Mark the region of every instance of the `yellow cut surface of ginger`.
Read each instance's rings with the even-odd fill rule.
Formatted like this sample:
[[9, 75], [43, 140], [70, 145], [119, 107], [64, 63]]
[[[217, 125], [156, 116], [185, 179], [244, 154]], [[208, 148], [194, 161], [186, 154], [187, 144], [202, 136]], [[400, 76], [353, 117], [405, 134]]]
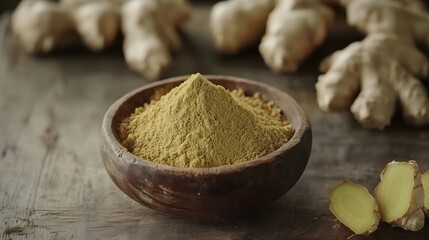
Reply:
[[377, 230], [380, 219], [380, 215], [378, 211], [378, 207], [376, 202], [366, 188], [358, 184], [354, 184], [348, 180], [345, 180], [333, 188], [330, 194], [330, 203], [329, 207], [331, 212], [336, 216], [338, 220], [352, 230], [355, 234], [364, 235], [368, 235]]
[[424, 226], [424, 222], [425, 218], [423, 210], [424, 202], [424, 191], [422, 185], [420, 172], [416, 161], [411, 160], [407, 162], [399, 162], [393, 161], [387, 164], [380, 176], [381, 181], [378, 184], [375, 189], [375, 197], [378, 204], [382, 220], [394, 226], [400, 227], [406, 230], [415, 231], [421, 230]]
[[373, 233], [377, 229], [380, 219], [396, 227], [400, 227], [406, 230], [413, 231], [419, 231], [424, 227], [425, 217], [425, 212], [428, 213], [428, 200], [425, 194], [426, 190], [429, 186], [429, 171], [421, 176], [418, 166], [415, 160], [401, 162], [393, 161], [388, 163], [380, 174], [380, 180], [375, 189], [375, 200], [365, 187], [346, 180], [334, 187], [331, 191], [329, 208], [339, 221], [352, 230], [355, 234], [366, 235]]

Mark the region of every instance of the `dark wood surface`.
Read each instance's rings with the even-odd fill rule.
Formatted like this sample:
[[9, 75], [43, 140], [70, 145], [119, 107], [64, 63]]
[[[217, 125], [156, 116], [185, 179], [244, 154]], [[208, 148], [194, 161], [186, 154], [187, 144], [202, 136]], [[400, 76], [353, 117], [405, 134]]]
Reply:
[[[99, 151], [99, 131], [103, 115], [111, 104], [125, 93], [148, 82], [127, 69], [119, 47], [100, 54], [92, 54], [84, 50], [75, 50], [42, 57], [26, 56], [16, 45], [8, 30], [9, 15], [3, 14], [0, 21], [0, 239], [345, 239], [351, 236], [352, 232], [337, 222], [328, 209], [328, 192], [335, 184], [346, 178], [363, 185], [372, 191], [379, 179], [378, 175], [386, 163], [394, 159], [403, 160], [414, 159], [418, 161], [422, 170], [429, 170], [429, 128], [415, 128], [405, 125], [398, 114], [391, 126], [382, 132], [362, 129], [353, 119], [349, 113], [333, 114], [320, 112], [316, 104], [314, 85], [317, 75], [317, 64], [323, 56], [363, 37], [340, 21], [335, 24], [325, 45], [314, 53], [296, 74], [275, 75], [269, 71], [255, 49], [233, 57], [224, 57], [215, 53], [207, 28], [209, 9], [208, 5], [196, 5], [192, 18], [183, 31], [184, 49], [175, 54], [175, 61], [165, 77], [194, 73], [231, 75], [257, 80], [286, 91], [303, 107], [312, 123], [313, 137], [313, 147], [308, 166], [300, 180], [285, 196], [266, 208], [235, 219], [216, 222], [207, 222], [179, 219], [164, 215], [138, 204], [119, 190], [110, 179], [104, 168]], [[379, 230], [368, 238], [373, 239], [429, 239], [429, 222], [421, 232], [409, 232], [381, 223]], [[366, 239], [355, 235], [352, 239]]]

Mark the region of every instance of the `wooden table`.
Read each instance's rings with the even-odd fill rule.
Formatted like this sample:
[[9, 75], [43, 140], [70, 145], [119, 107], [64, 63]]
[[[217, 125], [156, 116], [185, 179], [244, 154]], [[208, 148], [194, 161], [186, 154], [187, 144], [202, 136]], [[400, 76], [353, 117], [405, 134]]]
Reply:
[[[394, 159], [399, 160], [417, 159], [422, 170], [428, 170], [429, 129], [407, 127], [398, 115], [392, 125], [384, 131], [365, 130], [355, 122], [350, 113], [333, 114], [320, 112], [316, 104], [314, 85], [318, 74], [317, 66], [322, 57], [335, 50], [363, 37], [340, 21], [334, 27], [325, 45], [310, 57], [296, 74], [275, 75], [269, 71], [255, 49], [233, 57], [223, 57], [214, 51], [207, 28], [209, 9], [208, 5], [196, 5], [193, 17], [183, 32], [184, 48], [174, 56], [175, 61], [165, 77], [194, 73], [235, 75], [264, 82], [288, 92], [301, 104], [312, 122], [314, 140], [312, 153], [304, 175], [289, 193], [265, 209], [236, 219], [217, 222], [200, 222], [174, 218], [160, 214], [133, 201], [118, 189], [109, 178], [104, 168], [99, 151], [99, 131], [102, 118], [108, 107], [123, 94], [148, 82], [130, 71], [125, 64], [119, 47], [100, 54], [93, 54], [84, 50], [72, 51], [41, 57], [26, 56], [16, 45], [8, 29], [9, 15], [3, 14], [0, 21], [0, 239], [245, 239], [345, 239], [353, 233], [334, 219], [328, 208], [328, 193], [333, 186], [344, 178], [348, 178], [367, 187], [372, 190], [378, 181], [380, 172], [386, 163]], [[369, 239], [429, 239], [429, 224], [420, 232], [409, 232], [381, 223], [380, 230], [373, 234]], [[356, 236], [351, 239], [364, 239], [364, 237]]]

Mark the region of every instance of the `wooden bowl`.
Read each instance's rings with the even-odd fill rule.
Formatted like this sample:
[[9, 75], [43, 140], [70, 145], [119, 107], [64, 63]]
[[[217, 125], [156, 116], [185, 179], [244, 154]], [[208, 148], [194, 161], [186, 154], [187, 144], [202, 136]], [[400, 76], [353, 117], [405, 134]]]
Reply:
[[138, 157], [129, 152], [119, 141], [119, 134], [118, 127], [121, 121], [132, 113], [135, 108], [147, 102], [157, 88], [171, 89], [186, 80], [189, 76], [181, 76], [149, 84], [134, 90], [117, 100], [108, 110], [103, 119], [101, 131], [101, 152], [105, 167], [112, 180], [120, 189], [133, 199], [141, 204], [164, 213], [181, 217], [201, 219], [214, 219], [234, 217], [269, 204], [279, 198], [292, 188], [302, 174], [307, 164], [311, 150], [312, 140], [311, 128], [303, 110], [290, 96], [283, 92], [267, 85], [239, 78], [227, 76], [205, 76], [212, 82], [230, 89], [242, 88], [248, 96], [259, 91], [264, 99], [272, 100], [282, 109], [284, 114], [295, 130], [293, 137], [285, 144], [275, 151], [263, 157], [234, 165], [208, 168], [181, 168], [158, 164]]

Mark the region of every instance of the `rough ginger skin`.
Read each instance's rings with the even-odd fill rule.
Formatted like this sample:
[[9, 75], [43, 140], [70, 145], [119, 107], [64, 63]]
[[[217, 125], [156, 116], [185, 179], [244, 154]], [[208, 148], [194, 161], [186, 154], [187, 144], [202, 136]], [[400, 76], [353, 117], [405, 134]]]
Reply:
[[111, 45], [115, 39], [119, 31], [120, 23], [120, 12], [117, 5], [102, 1], [90, 2], [84, 5], [80, 6], [72, 13], [77, 30], [79, 33], [86, 46], [92, 50], [97, 52], [102, 50]]
[[171, 63], [171, 57], [170, 50], [175, 50], [181, 47], [180, 38], [176, 31], [176, 26], [187, 18], [189, 14], [189, 7], [184, 0], [160, 0], [156, 1], [150, 0], [132, 0], [125, 3], [122, 8], [122, 30], [125, 36], [123, 49], [125, 58], [130, 68], [142, 74], [151, 79], [157, 79], [161, 74]]
[[[344, 49], [336, 52], [321, 63], [321, 70], [329, 70], [326, 74], [320, 75], [316, 85], [318, 106], [325, 111], [344, 111], [350, 107], [355, 119], [365, 127], [382, 129], [388, 125], [396, 107], [397, 98], [402, 106], [403, 114], [406, 121], [416, 125], [429, 124], [429, 105], [428, 96], [424, 86], [415, 76], [422, 77], [429, 77], [429, 63], [425, 56], [413, 46], [394, 35], [378, 34], [371, 34], [362, 41], [353, 43]], [[354, 99], [359, 90], [359, 95]]]
[[334, 18], [334, 14], [332, 10], [324, 4], [338, 4], [337, 0], [323, 0], [318, 1], [312, 0], [229, 0], [216, 3], [212, 9], [210, 19], [210, 27], [216, 49], [222, 53], [231, 54], [235, 54], [248, 47], [255, 45], [260, 41], [259, 50], [266, 64], [275, 72], [295, 72], [301, 63], [317, 46], [321, 45], [326, 36], [328, 27]]
[[322, 44], [327, 34], [328, 25], [334, 20], [334, 14], [332, 10], [319, 2], [312, 0], [279, 0], [278, 4], [270, 15], [268, 19], [266, 32], [259, 46], [259, 50], [266, 64], [275, 72], [296, 72], [302, 61], [318, 46]]
[[413, 42], [415, 41], [424, 43], [425, 45], [429, 47], [429, 15], [421, 9], [418, 8], [420, 1], [414, 1], [415, 4], [409, 4], [410, 1], [402, 0], [398, 1], [386, 0], [379, 0], [375, 1], [371, 0], [350, 0], [346, 6], [347, 14], [347, 20], [348, 24], [357, 28], [365, 34], [378, 33], [382, 32], [384, 33], [395, 34], [406, 40]]
[[429, 108], [428, 95], [425, 88], [418, 78], [425, 78], [429, 76], [429, 65], [427, 57], [417, 49], [414, 42], [422, 42], [429, 45], [429, 17], [415, 9], [416, 4], [404, 8], [405, 1], [381, 0], [377, 1], [365, 0], [351, 0], [347, 2], [348, 23], [369, 35], [362, 41], [353, 43], [344, 49], [336, 52], [321, 62], [321, 71], [327, 73], [320, 75], [316, 85], [318, 105], [323, 111], [346, 111], [350, 106], [356, 120], [364, 127], [381, 129], [388, 126], [396, 108], [397, 99], [402, 106], [403, 116], [408, 123], [415, 125], [422, 125], [429, 124]]
[[112, 44], [119, 31], [120, 16], [116, 5], [108, 1], [88, 1], [80, 5], [69, 5], [65, 6], [53, 2], [42, 0], [23, 0], [15, 11], [12, 17], [12, 29], [25, 51], [29, 53], [47, 53], [58, 49], [63, 48], [78, 42], [79, 36], [90, 49], [94, 51], [99, 51]]
[[210, 27], [216, 49], [224, 53], [231, 54], [237, 53], [245, 48], [258, 43], [263, 35], [265, 30], [266, 22], [270, 13], [275, 6], [276, 0], [258, 0], [254, 1], [244, 0], [230, 0], [219, 2], [213, 6], [210, 17]]
[[[388, 1], [393, 4], [409, 10], [420, 11], [420, 12], [424, 11], [425, 7], [425, 4], [420, 0], [380, 0], [383, 6], [384, 2]], [[337, 4], [335, 5], [339, 5], [341, 6], [346, 7], [352, 2], [356, 0], [353, 0], [321, 0], [329, 5], [329, 1], [331, 1], [331, 3], [336, 2]], [[367, 3], [362, 3], [365, 4]]]
[[85, 45], [93, 51], [98, 52], [112, 45], [119, 33], [121, 26], [124, 34], [124, 52], [125, 58], [130, 67], [150, 79], [157, 79], [170, 64], [171, 60], [170, 50], [181, 48], [180, 39], [175, 29], [189, 17], [190, 7], [186, 0], [63, 0], [57, 3], [46, 0], [23, 0], [12, 15], [12, 29], [25, 51], [29, 53], [46, 53], [69, 46], [82, 40]]
[[11, 27], [20, 44], [27, 53], [46, 53], [65, 46], [69, 45], [77, 40], [77, 34], [74, 28], [74, 20], [67, 10], [59, 7], [55, 3], [47, 1], [22, 1], [17, 8], [12, 16]]

